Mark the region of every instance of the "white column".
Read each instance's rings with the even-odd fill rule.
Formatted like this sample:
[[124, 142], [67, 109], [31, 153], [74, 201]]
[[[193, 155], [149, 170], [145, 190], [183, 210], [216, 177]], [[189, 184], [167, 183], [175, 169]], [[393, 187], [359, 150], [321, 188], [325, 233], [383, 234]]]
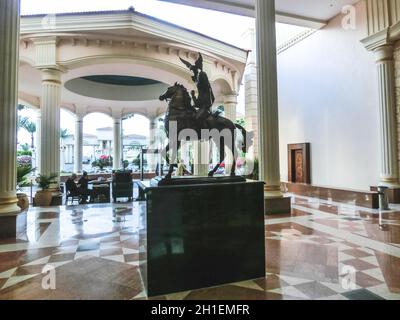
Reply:
[[[233, 122], [237, 121], [237, 109], [236, 111], [237, 103], [237, 96], [239, 96], [235, 93], [231, 93], [233, 94], [225, 95], [224, 98], [224, 113], [225, 117]], [[227, 148], [225, 150], [226, 157], [225, 158], [225, 172], [226, 174], [230, 174], [233, 163], [233, 154], [231, 150]]]
[[41, 173], [41, 129], [42, 124], [41, 117], [41, 111], [39, 110], [37, 118], [37, 122], [36, 139], [35, 137], [36, 145], [36, 169], [35, 174], [37, 175]]
[[114, 118], [113, 133], [113, 169], [116, 170], [120, 169], [122, 166], [121, 160], [122, 158], [122, 147], [121, 149], [122, 143], [122, 122], [121, 118]]
[[237, 104], [237, 100], [238, 94], [234, 93], [227, 95], [224, 96], [224, 111], [225, 117], [233, 122], [235, 122], [237, 119], [237, 109], [236, 111]]
[[258, 74], [258, 95], [259, 117], [259, 140], [260, 170], [260, 179], [265, 181], [265, 198], [271, 198], [283, 197], [280, 188], [279, 140], [278, 100], [277, 79], [277, 61], [276, 38], [275, 9], [275, 0], [256, 0], [256, 23]]
[[45, 175], [56, 174], [59, 176], [60, 172], [60, 114], [61, 92], [61, 71], [54, 69], [42, 69], [42, 86], [41, 109], [41, 135], [40, 142], [41, 146], [40, 151], [41, 155], [40, 159], [41, 163], [41, 174]]
[[[158, 128], [157, 124], [158, 118], [154, 117], [150, 119], [149, 124], [149, 134], [150, 132], [148, 148], [152, 150], [157, 149], [158, 149], [157, 142], [157, 128]], [[147, 157], [150, 172], [155, 172], [157, 164], [157, 155], [155, 154], [148, 154]]]
[[245, 114], [246, 130], [254, 133], [253, 143], [248, 152], [247, 157], [251, 160], [258, 157], [258, 151], [259, 147], [258, 138], [258, 104], [257, 81], [256, 47], [256, 39], [255, 30], [251, 27], [242, 37], [247, 40], [248, 46], [252, 51], [249, 54], [245, 71], [244, 77], [245, 99]]
[[76, 117], [75, 127], [74, 156], [74, 169], [75, 173], [82, 173], [83, 151], [83, 121], [84, 115], [82, 114], [77, 114]]
[[194, 141], [193, 144], [194, 169], [194, 175], [197, 176], [207, 176], [209, 171], [210, 152], [209, 143], [208, 141], [204, 142], [205, 141]]
[[63, 142], [61, 139], [60, 146], [60, 171], [63, 171], [66, 163], [67, 155], [66, 157], [67, 151], [67, 146], [63, 144]]
[[393, 45], [385, 45], [379, 47], [374, 50], [376, 58], [376, 63], [378, 72], [379, 94], [380, 126], [381, 150], [381, 163], [380, 184], [389, 187], [399, 187], [399, 180], [397, 156], [398, 152], [397, 141], [396, 116], [395, 87], [395, 76], [393, 52]]
[[16, 188], [16, 154], [17, 132], [16, 128], [17, 116], [18, 69], [19, 59], [19, 26], [20, 0], [1, 0], [0, 3], [0, 101], [0, 214], [17, 213], [21, 210], [17, 207]]
[[181, 144], [180, 155], [181, 155], [179, 160], [182, 160], [183, 162], [187, 167], [189, 170], [190, 156], [189, 150], [190, 142], [188, 141], [182, 141]]

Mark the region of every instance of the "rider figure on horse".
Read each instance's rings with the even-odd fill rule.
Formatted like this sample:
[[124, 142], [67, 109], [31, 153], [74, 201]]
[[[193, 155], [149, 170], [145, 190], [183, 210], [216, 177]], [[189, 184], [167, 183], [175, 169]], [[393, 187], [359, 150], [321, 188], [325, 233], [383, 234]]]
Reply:
[[191, 93], [195, 108], [199, 110], [196, 114], [196, 119], [202, 129], [207, 127], [206, 119], [211, 115], [211, 107], [215, 101], [215, 97], [207, 75], [203, 70], [203, 57], [199, 52], [199, 57], [195, 63], [195, 65], [193, 65], [189, 62], [181, 58], [180, 59], [193, 73], [192, 79], [195, 83], [197, 87], [198, 91], [198, 96], [197, 98], [194, 89]]

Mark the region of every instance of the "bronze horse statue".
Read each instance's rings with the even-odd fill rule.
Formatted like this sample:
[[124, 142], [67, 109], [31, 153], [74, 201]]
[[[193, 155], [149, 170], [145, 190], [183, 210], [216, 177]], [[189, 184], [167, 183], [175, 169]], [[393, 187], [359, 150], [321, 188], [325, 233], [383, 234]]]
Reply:
[[[163, 152], [163, 156], [169, 166], [169, 170], [165, 178], [170, 179], [174, 170], [174, 166], [171, 162], [168, 154], [172, 143], [170, 135], [170, 125], [175, 121], [177, 134], [176, 141], [177, 145], [173, 145], [172, 160], [175, 161], [182, 142], [178, 138], [186, 130], [190, 129], [196, 132], [197, 141], [201, 140], [202, 136], [202, 131], [209, 130], [208, 132], [218, 132], [218, 138], [212, 134], [206, 139], [213, 140], [216, 145], [219, 146], [219, 163], [207, 174], [212, 178], [225, 159], [225, 147], [231, 150], [233, 157], [233, 161], [231, 171], [231, 176], [236, 176], [236, 162], [238, 155], [238, 151], [236, 145], [236, 129], [240, 130], [243, 136], [241, 148], [244, 153], [248, 153], [248, 149], [251, 145], [251, 133], [247, 132], [243, 127], [221, 116], [217, 113], [209, 113], [207, 118], [200, 122], [196, 114], [199, 112], [191, 103], [192, 99], [187, 90], [182, 84], [175, 83], [175, 85], [168, 88], [166, 92], [159, 97], [160, 100], [169, 102], [168, 108], [164, 120], [164, 125], [167, 136], [170, 140]], [[221, 133], [225, 130], [230, 133], [230, 141], [226, 141]]]

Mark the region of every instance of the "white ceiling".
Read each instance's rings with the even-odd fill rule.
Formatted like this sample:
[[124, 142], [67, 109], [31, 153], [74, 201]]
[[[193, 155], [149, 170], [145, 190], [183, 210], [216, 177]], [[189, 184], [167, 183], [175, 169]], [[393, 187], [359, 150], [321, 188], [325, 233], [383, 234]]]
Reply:
[[[302, 25], [305, 23], [300, 21], [319, 22], [326, 22], [341, 12], [342, 8], [347, 5], [356, 3], [361, 0], [276, 0], [276, 8], [278, 16], [278, 21]], [[188, 5], [203, 8], [248, 16], [254, 16], [254, 0], [160, 0]], [[291, 20], [287, 19], [289, 17], [295, 18]]]

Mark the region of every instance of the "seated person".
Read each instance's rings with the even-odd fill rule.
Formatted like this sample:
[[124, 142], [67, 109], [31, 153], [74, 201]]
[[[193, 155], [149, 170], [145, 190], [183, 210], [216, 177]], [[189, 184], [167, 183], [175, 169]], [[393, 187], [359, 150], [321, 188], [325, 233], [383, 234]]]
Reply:
[[88, 173], [85, 171], [84, 171], [82, 176], [79, 180], [78, 184], [79, 188], [79, 192], [81, 196], [81, 199], [80, 204], [84, 204], [87, 203], [88, 196], [91, 196], [91, 190], [89, 190], [88, 185], [89, 181], [88, 177]]
[[77, 176], [74, 172], [67, 180], [65, 184], [66, 186], [66, 192], [67, 196], [79, 196], [80, 194], [79, 190], [75, 182], [76, 178], [77, 180]]

